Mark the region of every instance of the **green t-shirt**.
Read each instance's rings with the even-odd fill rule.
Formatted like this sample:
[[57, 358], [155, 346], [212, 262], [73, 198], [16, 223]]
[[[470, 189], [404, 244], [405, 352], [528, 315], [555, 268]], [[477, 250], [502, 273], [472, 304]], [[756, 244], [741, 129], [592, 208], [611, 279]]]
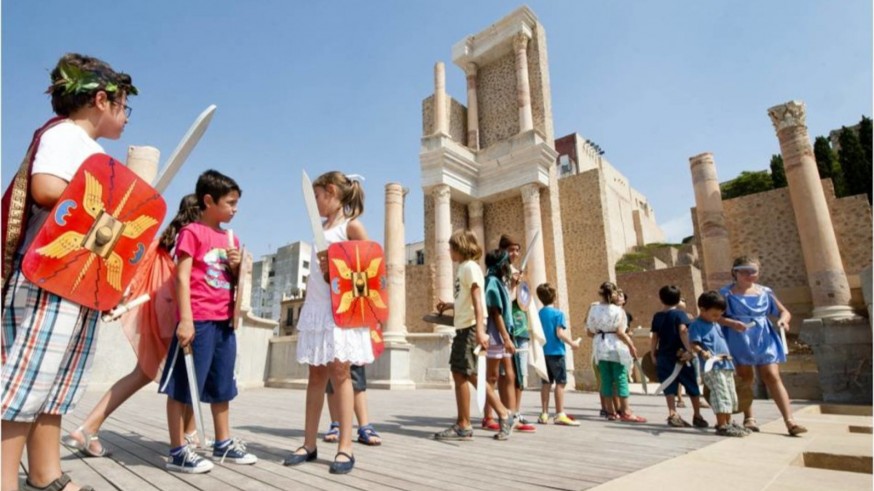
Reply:
[[499, 308], [502, 314], [503, 320], [508, 333], [512, 335], [514, 331], [514, 326], [511, 302], [510, 303], [509, 295], [505, 286], [501, 280], [494, 276], [486, 276], [485, 298], [487, 309], [495, 308]]
[[515, 338], [529, 338], [528, 323], [528, 314], [519, 307], [518, 303], [514, 300], [512, 303], [512, 313], [514, 322], [514, 326], [511, 335]]

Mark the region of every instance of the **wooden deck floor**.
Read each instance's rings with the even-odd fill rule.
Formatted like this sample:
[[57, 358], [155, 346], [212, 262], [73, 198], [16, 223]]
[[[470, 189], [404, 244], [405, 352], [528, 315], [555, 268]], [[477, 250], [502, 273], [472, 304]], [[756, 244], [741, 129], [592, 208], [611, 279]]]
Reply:
[[[121, 407], [105, 425], [100, 437], [113, 454], [108, 458], [82, 458], [62, 449], [62, 467], [80, 484], [90, 484], [99, 490], [187, 490], [356, 489], [449, 490], [476, 489], [481, 490], [586, 489], [718, 441], [712, 430], [672, 429], [664, 423], [666, 412], [663, 397], [631, 395], [632, 408], [651, 421], [643, 426], [600, 420], [596, 393], [567, 393], [567, 411], [581, 421], [581, 427], [539, 426], [535, 434], [514, 434], [508, 442], [493, 441], [491, 432], [477, 431], [473, 442], [448, 443], [431, 440], [429, 435], [453, 423], [455, 407], [453, 393], [447, 390], [368, 391], [371, 418], [385, 440], [380, 448], [355, 444], [356, 469], [346, 477], [328, 474], [328, 463], [334, 458], [335, 444], [319, 443], [320, 460], [292, 468], [281, 466], [282, 457], [302, 443], [305, 391], [285, 389], [254, 389], [243, 391], [231, 405], [232, 434], [245, 440], [260, 460], [255, 466], [218, 465], [208, 474], [183, 475], [163, 470], [168, 446], [165, 418], [165, 397], [156, 393], [155, 386], [149, 386]], [[89, 391], [74, 413], [64, 419], [64, 430], [74, 429], [102, 394]], [[756, 401], [757, 416], [762, 423], [780, 417], [771, 401]], [[527, 391], [523, 398], [523, 413], [534, 417], [539, 411], [539, 394]], [[703, 414], [712, 423], [713, 413], [707, 408]], [[691, 408], [681, 413], [691, 420]], [[204, 408], [208, 429], [212, 422]], [[325, 408], [322, 429], [328, 424]]]

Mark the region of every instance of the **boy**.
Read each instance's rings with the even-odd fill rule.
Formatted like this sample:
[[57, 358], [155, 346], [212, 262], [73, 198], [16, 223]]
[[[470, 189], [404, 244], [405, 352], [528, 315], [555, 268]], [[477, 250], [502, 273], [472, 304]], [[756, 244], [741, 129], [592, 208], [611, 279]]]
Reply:
[[[667, 423], [673, 427], [691, 427], [705, 428], [709, 426], [707, 422], [700, 414], [700, 392], [697, 382], [695, 369], [691, 364], [687, 364], [693, 357], [692, 348], [689, 342], [687, 326], [689, 322], [689, 316], [678, 307], [682, 297], [680, 290], [675, 285], [663, 286], [659, 291], [659, 298], [666, 309], [655, 314], [652, 321], [651, 356], [656, 367], [659, 379], [663, 383], [669, 379], [678, 362], [683, 364], [677, 377], [665, 388], [664, 392], [669, 412]], [[681, 418], [676, 411], [676, 398], [680, 383], [684, 387], [691, 400], [694, 412], [692, 425]]]
[[[748, 435], [749, 431], [731, 422], [731, 414], [738, 409], [738, 401], [734, 381], [734, 367], [722, 329], [718, 322], [726, 308], [726, 301], [717, 291], [708, 291], [698, 297], [699, 317], [689, 325], [689, 338], [694, 352], [699, 355], [702, 368], [702, 379], [710, 391], [711, 406], [717, 418], [716, 434], [721, 436], [744, 437]], [[711, 370], [706, 370], [708, 360], [713, 360]]]
[[538, 286], [536, 292], [543, 306], [539, 313], [540, 320], [546, 339], [546, 343], [543, 349], [547, 368], [548, 380], [542, 380], [541, 394], [542, 412], [537, 422], [545, 425], [548, 421], [549, 392], [553, 382], [554, 386], [556, 413], [554, 419], [554, 424], [579, 427], [580, 423], [572, 419], [564, 413], [563, 403], [564, 389], [567, 382], [565, 359], [565, 343], [569, 344], [574, 348], [579, 348], [580, 344], [578, 340], [572, 340], [567, 331], [565, 316], [563, 312], [553, 306], [557, 290], [547, 283]]
[[236, 182], [214, 170], [208, 170], [199, 177], [196, 186], [196, 193], [202, 213], [199, 221], [185, 226], [179, 232], [176, 248], [177, 265], [176, 280], [180, 320], [176, 331], [177, 335], [169, 349], [168, 358], [176, 357], [176, 362], [167, 361], [160, 389], [168, 395], [167, 413], [171, 444], [170, 459], [166, 465], [167, 470], [186, 473], [203, 473], [212, 469], [213, 464], [197, 455], [185, 442], [182, 418], [186, 404], [195, 404], [200, 401], [192, 401], [182, 353], [176, 346], [192, 346], [200, 400], [210, 403], [215, 427], [215, 440], [212, 459], [240, 464], [254, 464], [258, 457], [246, 452], [245, 443], [229, 436], [229, 403], [237, 394], [234, 373], [236, 341], [231, 321], [233, 316], [233, 290], [241, 259], [238, 240], [231, 246], [221, 224], [230, 222], [236, 212], [241, 191]]

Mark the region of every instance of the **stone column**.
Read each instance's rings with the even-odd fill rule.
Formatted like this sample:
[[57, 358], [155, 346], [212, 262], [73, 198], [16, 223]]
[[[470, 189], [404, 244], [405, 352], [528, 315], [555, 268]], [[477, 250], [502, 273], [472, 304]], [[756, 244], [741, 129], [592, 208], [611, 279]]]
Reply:
[[474, 63], [469, 63], [466, 65], [467, 87], [467, 100], [468, 146], [471, 150], [479, 150], [478, 107], [476, 87], [477, 65]]
[[372, 374], [371, 386], [375, 388], [396, 389], [414, 389], [415, 385], [410, 376], [410, 354], [412, 346], [406, 339], [407, 330], [405, 324], [405, 253], [404, 233], [405, 229], [403, 216], [404, 196], [403, 187], [397, 183], [388, 183], [385, 188], [385, 255], [388, 290], [389, 315], [383, 330], [385, 349], [381, 357], [374, 362], [370, 370]]
[[[439, 301], [453, 301], [453, 267], [449, 247], [449, 241], [452, 231], [450, 208], [450, 189], [448, 185], [442, 184], [435, 187], [432, 192], [434, 200], [435, 232], [435, 295]], [[454, 332], [454, 328], [449, 326], [439, 326], [435, 326], [435, 332]]]
[[445, 87], [445, 67], [443, 62], [436, 62], [434, 69], [434, 78], [435, 90], [433, 100], [433, 114], [434, 118], [433, 131], [434, 134], [440, 134], [449, 135], [449, 125], [447, 111], [447, 101]]
[[516, 67], [517, 91], [517, 101], [519, 113], [519, 119], [520, 133], [533, 129], [533, 120], [531, 104], [529, 79], [527, 57], [527, 49], [529, 38], [527, 34], [521, 33], [515, 36], [513, 40], [513, 45], [515, 53]]
[[804, 103], [799, 101], [791, 101], [768, 109], [768, 113], [775, 128], [781, 149], [789, 191], [801, 243], [803, 255], [814, 306], [813, 316], [818, 318], [837, 317], [849, 317], [853, 315], [850, 306], [850, 287], [843, 267], [829, 210], [818, 172], [814, 155], [805, 121], [806, 111]]
[[477, 200], [468, 204], [469, 228], [475, 235], [478, 243], [484, 252], [479, 262], [481, 267], [485, 272], [485, 263], [484, 259], [486, 248], [484, 230], [483, 211], [484, 207], [482, 202]]
[[[540, 199], [540, 186], [534, 183], [524, 185], [521, 189], [525, 230], [525, 241], [526, 253], [528, 248], [532, 248], [526, 267], [528, 281], [533, 293], [537, 286], [547, 281], [544, 250], [544, 240], [542, 229]], [[532, 246], [532, 239], [540, 231], [540, 239]]]
[[158, 172], [158, 165], [160, 157], [160, 152], [157, 148], [149, 146], [129, 146], [126, 163], [127, 167], [138, 175], [142, 179], [149, 184], [153, 184]]
[[700, 237], [705, 274], [704, 283], [707, 290], [718, 290], [722, 287], [732, 282], [731, 269], [733, 259], [731, 253], [729, 233], [726, 227], [720, 188], [712, 153], [703, 153], [689, 158], [695, 197], [697, 217], [699, 224]]

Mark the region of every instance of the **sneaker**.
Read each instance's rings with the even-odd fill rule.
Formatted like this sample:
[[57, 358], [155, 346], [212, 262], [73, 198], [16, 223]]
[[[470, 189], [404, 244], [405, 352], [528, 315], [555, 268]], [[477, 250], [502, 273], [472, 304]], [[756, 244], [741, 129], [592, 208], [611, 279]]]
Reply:
[[258, 458], [253, 454], [246, 451], [246, 443], [237, 438], [233, 438], [224, 442], [224, 446], [217, 443], [213, 446], [213, 459], [223, 463], [226, 461], [237, 464], [249, 465], [257, 462]]
[[519, 423], [525, 425], [530, 424], [530, 423], [525, 416], [520, 413], [516, 413], [517, 423], [517, 427]]
[[178, 453], [170, 455], [170, 459], [165, 465], [165, 469], [169, 471], [176, 472], [198, 474], [208, 472], [214, 467], [213, 463], [195, 453], [191, 447], [186, 445]]
[[694, 416], [693, 418], [692, 425], [697, 428], [707, 428], [709, 427], [709, 423], [701, 416]]
[[728, 425], [743, 431], [746, 435], [750, 435], [752, 432], [751, 430], [745, 427], [740, 425], [733, 421], [731, 421]]
[[491, 418], [483, 418], [481, 424], [482, 429], [489, 431], [500, 431], [500, 426], [498, 422]]
[[454, 425], [440, 432], [433, 434], [433, 439], [445, 441], [467, 441], [471, 440], [473, 436], [473, 432], [472, 428], [462, 428], [457, 424]]
[[548, 424], [549, 419], [548, 415], [549, 414], [544, 412], [539, 415], [537, 422], [539, 424]]
[[733, 437], [745, 437], [749, 435], [744, 429], [732, 424], [728, 424], [722, 426], [716, 427], [716, 435], [720, 436]]
[[574, 420], [569, 417], [564, 413], [560, 413], [555, 416], [553, 421], [555, 425], [572, 426], [580, 426], [580, 423]]
[[[189, 434], [184, 434], [184, 439], [188, 445], [195, 449], [201, 446], [201, 444], [198, 433], [196, 430]], [[207, 449], [211, 449], [214, 444], [214, 440], [206, 438], [203, 444], [202, 448]]]
[[687, 427], [691, 427], [692, 425], [686, 421], [681, 418], [678, 414], [673, 414], [667, 418], [667, 424], [672, 427], [682, 428]]
[[498, 423], [500, 428], [498, 433], [494, 435], [494, 439], [503, 441], [509, 439], [511, 431], [515, 418], [508, 415], [507, 419], [499, 418]]

